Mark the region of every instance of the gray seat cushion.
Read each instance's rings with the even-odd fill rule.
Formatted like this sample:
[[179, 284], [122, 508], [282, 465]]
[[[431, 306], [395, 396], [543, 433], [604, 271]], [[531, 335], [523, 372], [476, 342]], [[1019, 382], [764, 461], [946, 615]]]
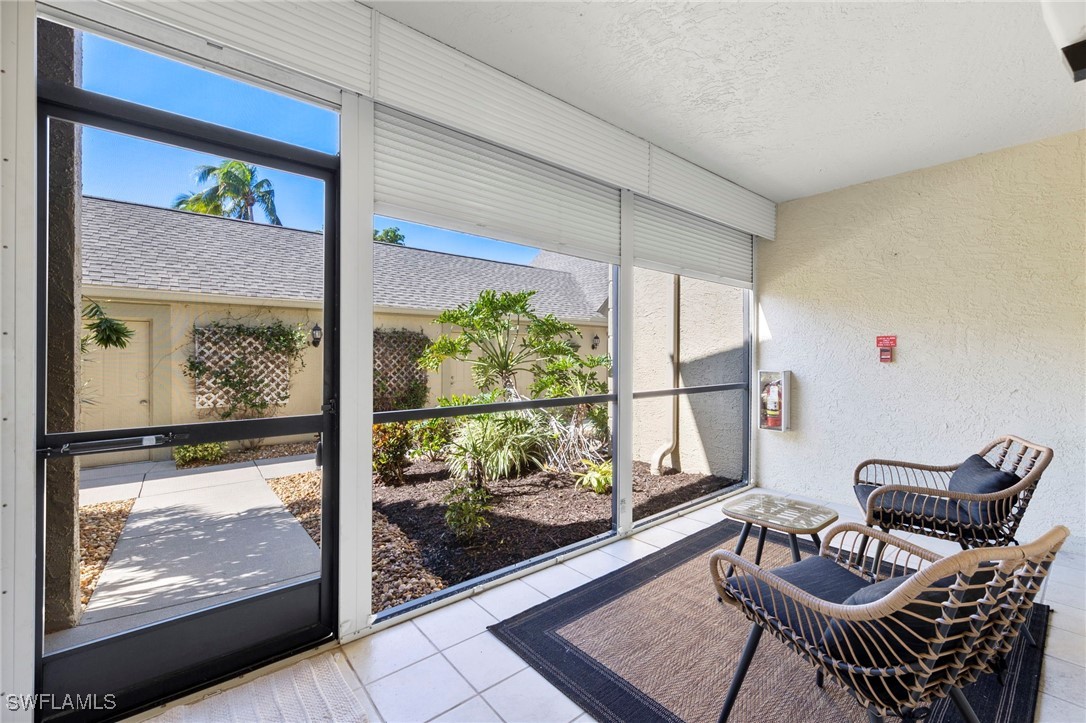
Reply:
[[[775, 575], [810, 594], [830, 602], [841, 603], [858, 590], [870, 584], [865, 580], [826, 558], [815, 556], [803, 559], [799, 562], [770, 571]], [[748, 576], [728, 578], [728, 583], [775, 617], [794, 617], [795, 608], [783, 595], [764, 583]], [[810, 629], [807, 624], [809, 616], [799, 616], [800, 633], [812, 644], [816, 644], [821, 637], [821, 630]]]
[[[934, 497], [922, 494], [894, 492], [883, 495], [878, 500], [877, 511], [886, 515], [895, 515], [903, 517], [927, 517], [935, 527], [949, 527], [960, 523], [959, 509], [957, 504], [945, 498]], [[879, 487], [872, 485], [859, 484], [854, 487], [854, 492], [861, 507], [866, 510], [869, 496]]]

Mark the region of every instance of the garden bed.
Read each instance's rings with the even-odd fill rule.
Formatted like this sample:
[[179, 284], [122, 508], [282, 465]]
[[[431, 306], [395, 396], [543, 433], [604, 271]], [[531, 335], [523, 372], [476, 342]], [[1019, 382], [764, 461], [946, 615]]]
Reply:
[[[445, 524], [443, 499], [454, 484], [444, 464], [420, 461], [406, 468], [403, 485], [374, 484], [373, 557], [373, 603], [375, 611], [387, 609], [473, 578], [593, 537], [611, 530], [611, 495], [598, 495], [576, 486], [572, 475], [539, 471], [519, 478], [489, 483], [493, 509], [487, 516], [490, 524], [469, 541], [461, 542]], [[634, 519], [640, 519], [733, 485], [737, 481], [710, 475], [672, 473], [652, 477], [646, 463], [634, 462]], [[269, 480], [271, 488], [319, 545], [321, 471], [313, 471]]]
[[[374, 508], [418, 546], [424, 566], [449, 586], [552, 551], [611, 530], [611, 494], [599, 495], [577, 487], [572, 475], [538, 471], [518, 479], [496, 481], [487, 486], [493, 494], [490, 525], [468, 542], [460, 542], [445, 524], [443, 499], [453, 484], [444, 465], [418, 461], [406, 470], [404, 485], [374, 484]], [[733, 485], [737, 481], [710, 475], [673, 473], [652, 477], [647, 464], [634, 463], [634, 494], [635, 518], [640, 519]]]

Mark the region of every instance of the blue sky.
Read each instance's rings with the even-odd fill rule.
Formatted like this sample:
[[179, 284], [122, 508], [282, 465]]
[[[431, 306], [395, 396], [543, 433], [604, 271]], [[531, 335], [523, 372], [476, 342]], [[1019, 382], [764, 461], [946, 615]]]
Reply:
[[[334, 112], [84, 32], [83, 87], [88, 90], [333, 154], [338, 152], [338, 116]], [[217, 165], [221, 158], [93, 128], [83, 128], [83, 194], [168, 208], [179, 194], [198, 190], [193, 169], [204, 164]], [[538, 253], [535, 249], [377, 216], [375, 228], [399, 227], [409, 246], [526, 264]], [[324, 185], [321, 181], [263, 167], [260, 174], [273, 182], [278, 215], [285, 226], [318, 231], [323, 227]]]

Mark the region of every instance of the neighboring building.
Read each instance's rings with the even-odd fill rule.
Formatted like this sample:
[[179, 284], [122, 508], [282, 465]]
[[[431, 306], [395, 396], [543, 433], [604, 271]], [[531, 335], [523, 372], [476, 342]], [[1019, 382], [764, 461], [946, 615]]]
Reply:
[[[91, 349], [84, 362], [85, 403], [82, 414], [82, 428], [131, 427], [188, 422], [206, 418], [205, 411], [196, 409], [192, 383], [181, 371], [191, 349], [192, 327], [229, 319], [276, 320], [308, 327], [323, 322], [324, 234], [85, 196], [81, 221], [83, 296], [101, 303], [109, 314], [126, 322], [135, 333], [127, 349]], [[443, 331], [432, 324], [437, 312], [474, 299], [486, 288], [501, 291], [536, 290], [535, 307], [579, 326], [585, 348], [598, 336], [597, 351], [607, 353], [609, 274], [608, 265], [573, 259], [566, 269], [560, 266], [567, 257], [543, 252], [531, 267], [384, 244], [373, 245], [375, 328], [415, 330], [433, 338]], [[280, 412], [284, 414], [318, 413], [321, 403], [322, 375], [321, 350], [307, 348], [304, 368], [292, 379], [290, 400]], [[467, 364], [447, 362], [440, 374], [429, 374], [431, 397], [475, 392]], [[94, 459], [100, 463], [120, 461], [111, 454]]]

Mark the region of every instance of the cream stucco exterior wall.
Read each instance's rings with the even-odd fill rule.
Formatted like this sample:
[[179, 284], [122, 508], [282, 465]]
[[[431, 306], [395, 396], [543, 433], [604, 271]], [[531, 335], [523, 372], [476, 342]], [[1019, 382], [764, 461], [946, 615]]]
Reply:
[[[276, 306], [247, 303], [204, 303], [169, 298], [166, 294], [139, 292], [136, 298], [128, 298], [114, 290], [109, 292], [99, 289], [92, 296], [112, 316], [150, 333], [150, 343], [112, 352], [107, 362], [94, 349], [84, 360], [83, 378], [87, 381], [86, 395], [90, 403], [84, 405], [82, 416], [83, 429], [101, 429], [110, 427], [179, 424], [218, 419], [207, 411], [195, 408], [193, 382], [181, 372], [192, 349], [191, 329], [216, 321], [236, 320], [250, 323], [277, 320], [310, 328], [315, 322], [325, 326], [319, 305]], [[303, 354], [304, 366], [293, 375], [288, 403], [278, 411], [278, 416], [320, 413], [323, 385], [323, 348], [308, 347]], [[458, 393], [474, 393], [468, 365], [447, 361], [440, 372], [428, 372], [431, 405], [436, 405], [437, 397]], [[418, 330], [433, 338], [443, 331], [433, 323], [434, 312], [381, 310], [374, 314], [374, 328]], [[152, 453], [156, 458], [169, 459], [169, 450], [98, 455], [87, 459], [85, 467], [146, 459]], [[609, 348], [607, 324], [578, 324], [585, 348], [594, 335], [601, 336], [599, 354]], [[120, 370], [103, 370], [103, 364], [117, 364], [119, 359], [124, 367]], [[138, 386], [140, 393], [129, 393]]]
[[[702, 280], [681, 278], [679, 310], [680, 338], [680, 385], [687, 387], [743, 381], [746, 363], [743, 290]], [[743, 433], [745, 410], [743, 394], [738, 391], [723, 391], [679, 397], [677, 452], [665, 459], [665, 466], [677, 467], [683, 472], [719, 475], [737, 479], [743, 475]], [[638, 267], [634, 271], [633, 348], [632, 371], [635, 392], [673, 387], [671, 360], [673, 345], [671, 319], [674, 298], [673, 275]], [[668, 396], [635, 400], [633, 414], [633, 456], [636, 461], [650, 462], [654, 451], [666, 443], [671, 435], [672, 401]]]
[[[757, 432], [756, 479], [762, 485], [855, 505], [850, 485], [855, 465], [870, 456], [950, 464], [961, 460], [1001, 433], [1011, 433], [1052, 447], [1056, 454], [1024, 519], [1020, 538], [1028, 539], [1060, 522], [1078, 535], [1086, 534], [1086, 468], [1084, 464], [1086, 345], [1086, 184], [1084, 180], [1086, 132], [1078, 132], [781, 204], [777, 240], [757, 242], [758, 367], [793, 370], [791, 432]], [[874, 336], [898, 334], [895, 362], [879, 363]]]

